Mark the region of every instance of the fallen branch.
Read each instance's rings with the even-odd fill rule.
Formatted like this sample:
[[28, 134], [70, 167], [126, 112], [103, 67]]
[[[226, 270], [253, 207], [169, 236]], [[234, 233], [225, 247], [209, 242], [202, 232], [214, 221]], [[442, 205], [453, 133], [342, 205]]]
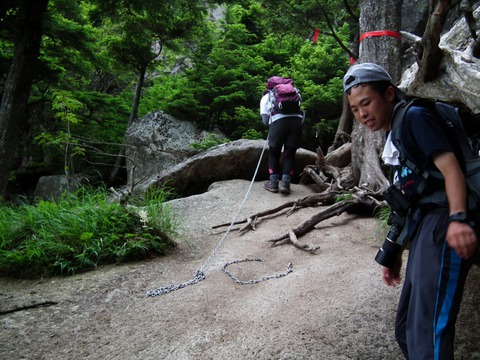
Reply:
[[0, 316], [3, 315], [15, 312], [31, 309], [41, 307], [45, 307], [59, 304], [57, 302], [47, 301], [46, 302], [38, 303], [30, 305], [18, 307], [12, 309], [6, 310], [0, 310]]
[[306, 167], [305, 167], [303, 171], [305, 175], [306, 174], [309, 175], [312, 180], [317, 184], [324, 184], [325, 182], [316, 172], [312, 167], [308, 166]]
[[[285, 234], [268, 241], [272, 243], [272, 247], [286, 243], [290, 243], [302, 250], [313, 253], [320, 247], [302, 243], [297, 239], [302, 236], [314, 228], [319, 222], [340, 214], [356, 206], [361, 205], [369, 208], [384, 207], [386, 204], [378, 200], [379, 193], [374, 193], [360, 189], [356, 187], [354, 189], [355, 193], [349, 195], [353, 198], [341, 201], [316, 214], [295, 228], [290, 230]], [[315, 206], [321, 203], [325, 204], [332, 203], [337, 195], [334, 191], [310, 195], [294, 201], [288, 202], [273, 209], [271, 209], [249, 216], [247, 219], [236, 222], [233, 224], [246, 224], [239, 229], [239, 232], [243, 232], [249, 229], [256, 230], [256, 226], [263, 217], [277, 213], [287, 208], [291, 208], [286, 214], [293, 212], [297, 207]], [[213, 226], [212, 229], [231, 225], [229, 223]]]
[[246, 225], [245, 225], [239, 229], [239, 233], [240, 232], [246, 231], [250, 226], [255, 232], [256, 228], [256, 225], [258, 217], [255, 216], [255, 217], [253, 220], [250, 216], [247, 220]]
[[[234, 225], [247, 223], [247, 225], [241, 228], [240, 231], [245, 231], [246, 228], [251, 227], [255, 230], [255, 224], [258, 223], [259, 219], [260, 218], [275, 214], [285, 209], [290, 208], [290, 209], [287, 215], [291, 213], [298, 208], [312, 206], [316, 206], [320, 203], [324, 204], [333, 202], [335, 198], [336, 194], [332, 192], [327, 193], [313, 194], [297, 200], [288, 202], [281, 205], [275, 208], [263, 211], [256, 214], [252, 215], [245, 219], [235, 222]], [[230, 226], [230, 223], [223, 223], [225, 224], [216, 225], [211, 228], [215, 229], [223, 227]]]
[[337, 167], [330, 165], [326, 160], [322, 150], [321, 151], [321, 147], [318, 147], [317, 150], [317, 162], [316, 162], [319, 172], [323, 172], [326, 175], [334, 180], [337, 186], [337, 188], [342, 190], [343, 186], [341, 184], [340, 173]]

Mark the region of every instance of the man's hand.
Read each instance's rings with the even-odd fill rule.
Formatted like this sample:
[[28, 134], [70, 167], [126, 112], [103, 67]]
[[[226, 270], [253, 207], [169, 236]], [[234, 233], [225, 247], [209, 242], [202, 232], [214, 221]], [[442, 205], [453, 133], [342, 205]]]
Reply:
[[[442, 152], [434, 155], [433, 159], [436, 166], [445, 178], [445, 188], [449, 206], [450, 214], [458, 212], [465, 212], [467, 207], [467, 190], [464, 175], [456, 158], [453, 152]], [[470, 258], [474, 253], [477, 246], [477, 239], [474, 230], [468, 224], [454, 221], [449, 224], [447, 231], [446, 240], [449, 246], [454, 249], [461, 258], [466, 259]]]
[[392, 268], [382, 267], [382, 279], [385, 284], [389, 286], [396, 286], [400, 284], [401, 280], [400, 272], [402, 264], [402, 259], [400, 255], [399, 255], [395, 264]]
[[459, 256], [464, 259], [467, 259], [474, 255], [476, 249], [478, 245], [476, 235], [474, 231], [468, 224], [454, 221], [453, 220], [448, 227], [446, 239], [449, 246], [454, 249]]

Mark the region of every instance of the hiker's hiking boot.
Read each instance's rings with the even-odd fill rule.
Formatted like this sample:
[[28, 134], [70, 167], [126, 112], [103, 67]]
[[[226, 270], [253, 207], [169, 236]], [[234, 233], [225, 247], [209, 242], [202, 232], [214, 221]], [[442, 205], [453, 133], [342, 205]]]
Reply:
[[278, 193], [279, 189], [279, 181], [277, 180], [269, 180], [264, 183], [264, 189], [268, 190], [269, 191], [274, 193]]
[[287, 195], [290, 194], [290, 183], [291, 182], [282, 180], [280, 183], [280, 193], [283, 194]]

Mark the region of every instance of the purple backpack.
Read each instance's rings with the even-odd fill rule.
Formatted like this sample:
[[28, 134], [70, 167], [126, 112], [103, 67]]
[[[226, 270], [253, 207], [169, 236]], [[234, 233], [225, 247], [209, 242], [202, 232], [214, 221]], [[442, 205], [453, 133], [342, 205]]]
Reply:
[[271, 115], [280, 114], [303, 114], [301, 107], [301, 96], [297, 88], [295, 88], [293, 79], [278, 76], [274, 76], [269, 78], [266, 84], [266, 87], [273, 101], [273, 106]]

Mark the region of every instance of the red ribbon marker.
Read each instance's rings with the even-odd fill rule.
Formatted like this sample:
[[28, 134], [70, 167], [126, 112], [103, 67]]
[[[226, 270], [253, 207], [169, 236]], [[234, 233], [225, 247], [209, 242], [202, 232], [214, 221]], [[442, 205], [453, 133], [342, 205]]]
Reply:
[[[366, 38], [376, 37], [385, 36], [389, 36], [401, 39], [401, 34], [397, 32], [388, 30], [379, 30], [375, 31], [372, 31], [363, 33], [360, 37], [359, 42], [360, 43]], [[352, 65], [356, 62], [354, 58], [350, 58], [350, 65]]]
[[361, 42], [366, 38], [384, 36], [389, 36], [401, 39], [401, 34], [397, 32], [388, 30], [379, 30], [377, 31], [372, 31], [363, 33], [360, 38], [359, 42]]

